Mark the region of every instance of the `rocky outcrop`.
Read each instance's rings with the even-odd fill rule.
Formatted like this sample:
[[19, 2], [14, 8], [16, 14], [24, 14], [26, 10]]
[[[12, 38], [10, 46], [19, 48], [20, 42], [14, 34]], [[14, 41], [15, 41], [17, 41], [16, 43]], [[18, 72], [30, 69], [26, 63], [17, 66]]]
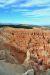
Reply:
[[21, 63], [22, 64], [27, 57], [26, 52], [27, 54], [27, 50], [29, 50], [31, 55], [30, 57], [30, 61], [37, 63], [39, 64], [37, 65], [46, 65], [46, 68], [50, 68], [50, 30], [42, 30], [41, 28], [27, 29], [19, 29], [7, 27], [3, 28], [0, 28], [0, 59], [4, 59], [8, 62], [15, 63]]

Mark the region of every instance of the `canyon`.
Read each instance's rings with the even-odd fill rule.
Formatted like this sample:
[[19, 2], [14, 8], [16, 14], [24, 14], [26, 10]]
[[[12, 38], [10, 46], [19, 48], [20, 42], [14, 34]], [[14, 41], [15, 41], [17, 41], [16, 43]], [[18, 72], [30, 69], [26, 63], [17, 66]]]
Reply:
[[[33, 69], [34, 67], [35, 70], [39, 69], [37, 70], [40, 71], [44, 69], [44, 70], [49, 69], [50, 69], [50, 30], [40, 29], [42, 28], [36, 28], [36, 27], [32, 29], [26, 29], [22, 28], [18, 29], [19, 28], [6, 27], [2, 27], [4, 28], [0, 28], [0, 60], [5, 60], [5, 62], [13, 64], [24, 64], [24, 62], [27, 64], [31, 65]], [[26, 58], [27, 60], [27, 54], [28, 50], [30, 54], [30, 57], [28, 57], [30, 59], [25, 62]]]

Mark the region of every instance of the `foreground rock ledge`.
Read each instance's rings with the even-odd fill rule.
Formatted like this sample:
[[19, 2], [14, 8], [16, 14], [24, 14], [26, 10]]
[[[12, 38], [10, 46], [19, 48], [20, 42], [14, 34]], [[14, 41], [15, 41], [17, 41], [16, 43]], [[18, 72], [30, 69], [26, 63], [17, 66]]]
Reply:
[[16, 63], [23, 64], [25, 60], [27, 57], [27, 51], [31, 52], [30, 53], [29, 65], [30, 63], [33, 67], [33, 69], [35, 65], [37, 67], [35, 68], [40, 68], [40, 71], [44, 65], [46, 70], [47, 69], [50, 68], [50, 30], [42, 30], [41, 28], [27, 29], [20, 29], [8, 27], [3, 27], [5, 28], [0, 28], [0, 60], [6, 59], [4, 60], [7, 62], [14, 63], [18, 64]]

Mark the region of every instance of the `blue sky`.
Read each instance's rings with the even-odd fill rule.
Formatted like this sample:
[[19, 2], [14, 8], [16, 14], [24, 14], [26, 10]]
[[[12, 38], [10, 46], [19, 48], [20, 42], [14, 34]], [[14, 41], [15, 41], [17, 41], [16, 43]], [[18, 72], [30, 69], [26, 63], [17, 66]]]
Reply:
[[20, 24], [27, 24], [40, 25], [50, 25], [50, 0], [0, 0], [0, 23], [11, 23], [15, 24], [13, 23]]

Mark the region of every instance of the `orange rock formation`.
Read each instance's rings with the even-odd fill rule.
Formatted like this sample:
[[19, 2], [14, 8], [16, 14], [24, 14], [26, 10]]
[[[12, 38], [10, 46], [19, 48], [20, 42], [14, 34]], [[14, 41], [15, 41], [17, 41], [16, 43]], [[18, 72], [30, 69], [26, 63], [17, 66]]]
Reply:
[[[1, 51], [1, 50], [5, 50], [6, 55], [5, 56], [9, 62], [9, 59], [11, 62], [13, 58], [13, 62], [14, 60], [16, 64], [16, 62], [20, 63], [23, 63], [24, 61], [27, 57], [26, 54], [28, 49], [30, 53], [31, 54], [30, 59], [31, 60], [39, 64], [47, 65], [46, 66], [46, 68], [50, 68], [50, 30], [43, 30], [39, 28], [29, 29], [19, 29], [7, 27], [3, 28], [0, 28], [0, 53]], [[36, 60], [34, 60], [35, 57]], [[10, 59], [11, 57], [11, 61]]]

